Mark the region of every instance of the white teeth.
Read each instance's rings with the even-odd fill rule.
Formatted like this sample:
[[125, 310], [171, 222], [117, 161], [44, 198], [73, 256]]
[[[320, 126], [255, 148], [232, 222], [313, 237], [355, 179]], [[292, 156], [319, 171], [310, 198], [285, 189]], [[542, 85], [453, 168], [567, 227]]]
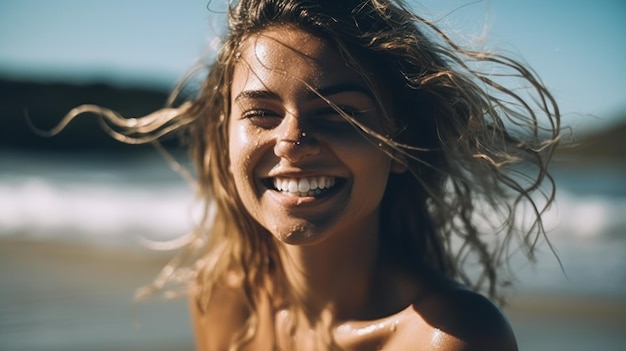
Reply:
[[317, 188], [320, 189], [325, 189], [326, 187], [325, 181], [326, 182], [325, 178], [321, 177], [317, 180]]
[[292, 179], [288, 181], [288, 191], [291, 192], [297, 192], [298, 190], [298, 184], [297, 180], [293, 179]]
[[299, 192], [306, 192], [310, 190], [310, 182], [306, 179], [301, 179], [298, 184], [298, 188]]
[[323, 190], [331, 189], [335, 183], [335, 178], [320, 176], [321, 177], [297, 178], [274, 178], [273, 180], [275, 188], [279, 191], [297, 196], [313, 196], [321, 194]]

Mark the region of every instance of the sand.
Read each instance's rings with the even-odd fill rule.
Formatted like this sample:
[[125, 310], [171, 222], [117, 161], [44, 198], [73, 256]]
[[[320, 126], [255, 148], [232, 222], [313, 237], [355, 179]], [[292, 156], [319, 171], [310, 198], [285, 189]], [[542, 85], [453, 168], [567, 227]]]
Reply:
[[[87, 245], [55, 243], [27, 240], [1, 240], [0, 245], [0, 349], [7, 351], [94, 350], [122, 351], [159, 350], [193, 350], [193, 341], [185, 300], [166, 301], [158, 299], [137, 304], [132, 300], [136, 289], [149, 283], [172, 254], [157, 253], [142, 249], [111, 247], [94, 247]], [[521, 350], [608, 350], [621, 350], [626, 343], [626, 299], [610, 298], [602, 296], [560, 295], [524, 293], [513, 297], [504, 310], [510, 320], [518, 338]]]

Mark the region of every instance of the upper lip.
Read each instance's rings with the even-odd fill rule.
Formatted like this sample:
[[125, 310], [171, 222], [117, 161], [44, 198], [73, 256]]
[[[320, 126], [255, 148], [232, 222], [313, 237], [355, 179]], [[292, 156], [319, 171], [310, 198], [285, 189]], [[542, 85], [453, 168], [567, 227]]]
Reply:
[[296, 178], [319, 177], [325, 176], [323, 177], [345, 178], [345, 176], [341, 176], [333, 173], [334, 172], [328, 172], [313, 170], [306, 170], [290, 168], [291, 169], [279, 169], [273, 170], [266, 175], [261, 178], [274, 178], [278, 177], [287, 178]]

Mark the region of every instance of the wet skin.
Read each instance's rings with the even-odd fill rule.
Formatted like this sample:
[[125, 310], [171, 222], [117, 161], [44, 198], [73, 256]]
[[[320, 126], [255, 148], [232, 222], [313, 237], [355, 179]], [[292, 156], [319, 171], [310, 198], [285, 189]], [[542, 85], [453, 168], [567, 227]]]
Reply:
[[239, 195], [250, 214], [279, 240], [291, 244], [312, 244], [331, 236], [349, 232], [363, 233], [377, 229], [378, 208], [393, 164], [390, 157], [363, 136], [336, 111], [310, 89], [314, 89], [340, 108], [371, 127], [377, 127], [379, 108], [360, 77], [353, 71], [346, 67], [338, 53], [313, 36], [305, 35], [285, 37], [274, 31], [267, 31], [247, 39], [242, 48], [240, 62], [235, 68], [232, 88], [229, 149], [231, 169]]
[[[347, 68], [338, 51], [321, 39], [292, 26], [276, 26], [249, 36], [240, 46], [241, 54], [235, 67], [231, 92], [231, 113], [229, 117], [229, 145], [230, 169], [239, 195], [249, 214], [275, 237], [290, 284], [309, 310], [321, 314], [332, 310], [332, 335], [341, 350], [516, 350], [514, 338], [506, 321], [498, 309], [485, 298], [445, 280], [413, 277], [380, 265], [377, 256], [379, 207], [390, 172], [402, 172], [404, 168], [361, 134], [312, 90], [375, 130], [379, 128], [381, 109], [358, 74]], [[226, 350], [232, 336], [239, 332], [249, 314], [243, 293], [236, 279], [216, 287], [205, 315], [191, 305], [199, 350]], [[293, 337], [289, 335], [285, 321], [294, 317], [272, 301], [268, 291], [258, 307], [259, 327], [247, 350], [271, 350], [275, 344], [284, 350], [317, 350], [318, 341], [307, 325], [300, 324]]]

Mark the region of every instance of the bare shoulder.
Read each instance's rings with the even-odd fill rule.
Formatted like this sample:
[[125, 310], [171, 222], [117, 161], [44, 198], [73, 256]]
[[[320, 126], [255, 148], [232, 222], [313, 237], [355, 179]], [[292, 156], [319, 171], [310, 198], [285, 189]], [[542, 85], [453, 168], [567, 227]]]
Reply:
[[192, 289], [190, 296], [190, 307], [191, 317], [195, 335], [197, 351], [228, 350], [229, 346], [233, 340], [240, 332], [250, 314], [247, 302], [240, 282], [238, 283], [236, 279], [227, 279], [221, 284], [216, 284], [213, 289], [208, 300], [203, 296], [199, 296], [199, 289]]
[[456, 285], [451, 284], [432, 291], [418, 300], [413, 306], [414, 310], [421, 320], [427, 324], [430, 343], [433, 350], [458, 351], [471, 351], [475, 350], [486, 351], [517, 351], [517, 346], [514, 334], [507, 319], [501, 310], [491, 301], [483, 295]]

